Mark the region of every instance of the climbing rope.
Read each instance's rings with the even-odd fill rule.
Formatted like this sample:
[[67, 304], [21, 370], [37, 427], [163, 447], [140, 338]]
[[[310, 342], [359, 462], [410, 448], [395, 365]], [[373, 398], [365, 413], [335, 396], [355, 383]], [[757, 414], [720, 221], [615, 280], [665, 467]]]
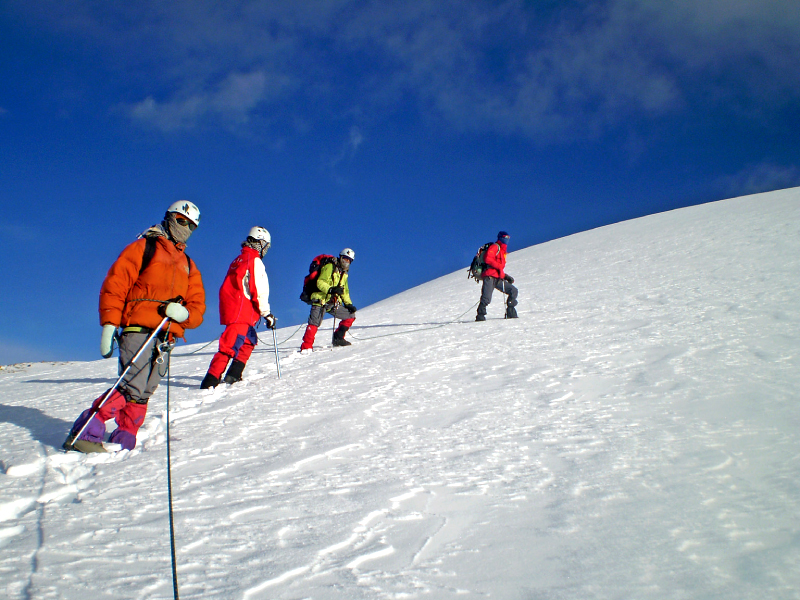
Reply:
[[[442, 323], [438, 323], [430, 327], [424, 327], [415, 329], [411, 329], [374, 336], [366, 337], [361, 337], [354, 335], [351, 328], [349, 335], [354, 339], [361, 341], [365, 341], [387, 337], [437, 329], [449, 325], [459, 322], [468, 313], [477, 307], [478, 301], [465, 311], [456, 317], [448, 321]], [[281, 346], [289, 342], [306, 324], [301, 324], [287, 337], [282, 341], [277, 343], [277, 346]], [[175, 356], [189, 356], [199, 352], [218, 340], [218, 338], [209, 342], [197, 350]], [[257, 333], [258, 341], [265, 345], [264, 351], [275, 351], [266, 347], [266, 344]], [[375, 327], [380, 327], [380, 325], [376, 325]]]
[[173, 596], [174, 600], [179, 600], [176, 551], [174, 522], [173, 501], [171, 470], [170, 443], [170, 356], [167, 352], [167, 366], [166, 373], [167, 377], [166, 412], [166, 442], [168, 486], [168, 501], [169, 515], [170, 537], [172, 571], [173, 589]]
[[460, 319], [472, 310], [478, 305], [478, 301], [460, 315], [449, 321], [442, 323], [435, 324], [434, 326], [407, 330], [399, 332], [395, 332], [374, 336], [364, 338], [355, 336], [352, 332], [352, 329], [349, 333], [352, 338], [360, 341], [364, 341], [399, 335], [403, 335], [409, 333], [414, 333], [422, 331], [433, 330], [458, 322], [460, 322]]

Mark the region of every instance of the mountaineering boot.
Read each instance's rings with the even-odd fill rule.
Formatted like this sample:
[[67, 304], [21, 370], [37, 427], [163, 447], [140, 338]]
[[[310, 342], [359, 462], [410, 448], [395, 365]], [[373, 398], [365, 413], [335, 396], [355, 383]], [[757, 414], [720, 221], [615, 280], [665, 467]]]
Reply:
[[207, 373], [201, 383], [200, 388], [204, 390], [206, 389], [210, 389], [214, 388], [220, 384], [220, 381], [218, 377], [216, 377], [210, 373]]
[[77, 439], [72, 445], [72, 450], [84, 453], [105, 453], [107, 451], [103, 444], [98, 442], [94, 442], [82, 439]]
[[242, 380], [242, 374], [246, 364], [238, 360], [233, 360], [224, 378], [224, 383], [231, 385]]
[[478, 307], [475, 321], [486, 321], [487, 305], [481, 302]]
[[333, 336], [332, 345], [335, 346], [342, 347], [351, 345], [351, 343], [344, 338], [346, 331], [347, 333], [348, 328], [338, 327]]
[[518, 316], [515, 308], [510, 306], [511, 307], [507, 307], [505, 318], [510, 319], [514, 319], [518, 318]]
[[77, 436], [71, 433], [67, 437], [65, 441], [61, 447], [66, 451], [73, 451], [74, 449], [73, 445]]

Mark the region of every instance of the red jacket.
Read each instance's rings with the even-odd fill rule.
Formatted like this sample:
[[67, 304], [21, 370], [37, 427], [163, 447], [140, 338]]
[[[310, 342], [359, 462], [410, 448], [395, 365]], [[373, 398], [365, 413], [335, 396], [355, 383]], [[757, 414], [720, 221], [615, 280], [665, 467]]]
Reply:
[[271, 312], [268, 301], [269, 287], [265, 269], [258, 252], [254, 249], [249, 247], [243, 247], [241, 253], [231, 264], [219, 292], [220, 323], [225, 326], [236, 323], [255, 325], [260, 316], [266, 316]]
[[507, 245], [498, 241], [489, 246], [485, 254], [485, 259], [486, 267], [483, 272], [483, 277], [493, 277], [499, 279], [503, 279], [505, 275], [504, 269], [506, 263]]
[[100, 323], [121, 326], [134, 325], [151, 328], [157, 327], [164, 317], [157, 312], [161, 304], [178, 296], [183, 296], [185, 306], [189, 312], [189, 318], [182, 323], [170, 322], [170, 333], [175, 337], [182, 337], [185, 329], [194, 329], [202, 323], [205, 310], [205, 293], [200, 273], [193, 261], [186, 256], [183, 244], [177, 245], [164, 237], [158, 237], [155, 252], [147, 268], [140, 273], [146, 242], [145, 238], [140, 238], [126, 247], [110, 268], [101, 288], [99, 305]]

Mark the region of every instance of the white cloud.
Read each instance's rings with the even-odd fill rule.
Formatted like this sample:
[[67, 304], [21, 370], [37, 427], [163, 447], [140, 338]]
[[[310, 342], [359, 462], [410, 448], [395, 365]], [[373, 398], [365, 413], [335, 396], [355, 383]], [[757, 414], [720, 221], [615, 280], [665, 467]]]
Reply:
[[220, 119], [231, 125], [246, 123], [251, 112], [261, 103], [271, 98], [278, 97], [288, 85], [287, 77], [269, 77], [261, 71], [246, 74], [236, 73], [231, 74], [215, 89], [197, 93], [186, 98], [175, 99], [159, 103], [151, 96], [136, 104], [127, 107], [130, 116], [137, 121], [149, 124], [165, 131], [180, 129], [190, 129], [205, 118]]
[[549, 138], [608, 129], [631, 119], [669, 114], [701, 102], [709, 111], [734, 106], [756, 111], [800, 99], [800, 15], [795, 0], [620, 0], [531, 3], [520, 0], [420, 0], [404, 3], [387, 0], [252, 0], [234, 3], [197, 0], [100, 4], [86, 0], [40, 0], [32, 4], [12, 0], [17, 11], [107, 49], [104, 59], [115, 69], [125, 69], [134, 88], [127, 93], [143, 99], [129, 108], [132, 117], [166, 130], [190, 128], [204, 122], [245, 123], [256, 114], [281, 109], [288, 118], [309, 121], [348, 114], [364, 114], [377, 119], [412, 102], [424, 118], [437, 120], [457, 129], [523, 134], [535, 138]]
[[745, 195], [766, 192], [800, 186], [800, 170], [795, 166], [785, 166], [768, 163], [753, 165], [732, 176], [724, 178], [720, 181], [720, 186], [727, 195]]
[[355, 153], [363, 142], [364, 138], [363, 134], [359, 127], [351, 127], [349, 137], [350, 147], [353, 153]]

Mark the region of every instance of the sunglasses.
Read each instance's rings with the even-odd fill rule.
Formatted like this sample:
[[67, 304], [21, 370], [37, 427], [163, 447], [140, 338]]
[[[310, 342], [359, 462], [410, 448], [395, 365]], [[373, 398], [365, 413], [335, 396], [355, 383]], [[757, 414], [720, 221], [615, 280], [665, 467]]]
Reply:
[[193, 231], [197, 228], [197, 224], [190, 220], [183, 217], [176, 217], [175, 221], [179, 225], [187, 227], [192, 231]]

